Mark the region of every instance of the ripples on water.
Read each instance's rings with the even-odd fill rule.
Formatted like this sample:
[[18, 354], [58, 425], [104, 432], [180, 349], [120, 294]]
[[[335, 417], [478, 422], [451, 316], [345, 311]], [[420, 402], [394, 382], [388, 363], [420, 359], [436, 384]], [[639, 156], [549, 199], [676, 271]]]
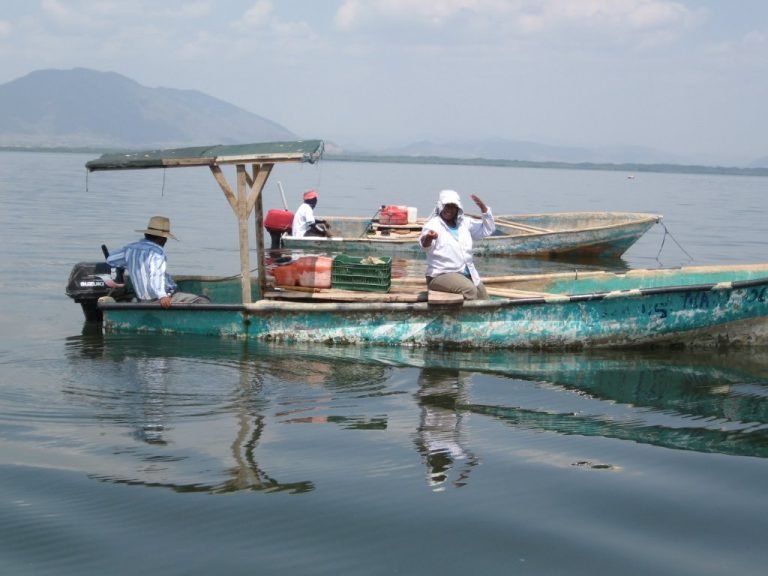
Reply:
[[[34, 404], [31, 398], [5, 398], [20, 411], [8, 415], [6, 422], [21, 421], [47, 428], [61, 419], [70, 429], [71, 439], [81, 451], [102, 450], [107, 436], [116, 443], [107, 450], [133, 455], [141, 461], [166, 463], [161, 469], [137, 467], [120, 481], [158, 483], [213, 492], [249, 488], [280, 488], [280, 481], [268, 482], [253, 459], [257, 446], [275, 427], [290, 442], [314, 442], [313, 424], [330, 425], [339, 430], [378, 431], [394, 434], [398, 440], [411, 437], [427, 466], [450, 467], [454, 458], [476, 460], [462, 448], [462, 420], [479, 418], [535, 433], [616, 439], [680, 450], [765, 458], [767, 454], [768, 396], [766, 359], [752, 354], [728, 354], [715, 358], [694, 355], [473, 353], [469, 354], [386, 349], [277, 347], [202, 338], [110, 336], [87, 332], [66, 341], [67, 375], [57, 395], [61, 403]], [[217, 460], [206, 464], [207, 481], [184, 481], [186, 474], [199, 475], [201, 470], [184, 470], [200, 458]], [[233, 479], [233, 462], [255, 474], [253, 484]], [[314, 483], [288, 484], [288, 489], [307, 490]], [[602, 461], [600, 468], [609, 469], [620, 464]], [[436, 457], [442, 464], [428, 464]]]

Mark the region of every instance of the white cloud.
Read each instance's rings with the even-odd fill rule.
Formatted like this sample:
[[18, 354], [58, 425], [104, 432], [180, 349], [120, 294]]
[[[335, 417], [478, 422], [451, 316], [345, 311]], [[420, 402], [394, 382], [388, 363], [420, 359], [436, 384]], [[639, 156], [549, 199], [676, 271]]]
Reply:
[[562, 0], [549, 0], [547, 8], [548, 16], [554, 20], [561, 16], [563, 20], [574, 21], [598, 21], [612, 24], [629, 23], [634, 26], [652, 26], [663, 24], [673, 23], [686, 13], [687, 9], [683, 5], [665, 0], [584, 0], [573, 2]]
[[177, 53], [180, 60], [199, 61], [214, 50], [224, 48], [221, 46], [215, 46], [216, 40], [212, 38], [211, 34], [205, 31], [199, 31], [190, 39], [180, 46]]
[[470, 26], [480, 21], [494, 25], [500, 30], [512, 28], [522, 33], [534, 34], [562, 27], [598, 29], [603, 28], [613, 33], [619, 30], [646, 30], [662, 28], [683, 28], [696, 20], [696, 13], [679, 2], [670, 0], [433, 0], [426, 2], [419, 0], [345, 0], [335, 15], [335, 23], [339, 29], [349, 31], [395, 23], [433, 27], [456, 26]]
[[503, 9], [508, 4], [514, 7], [518, 2], [507, 3], [496, 0], [432, 0], [428, 2], [417, 0], [345, 0], [337, 12], [335, 20], [338, 27], [347, 30], [353, 29], [371, 22], [377, 22], [382, 18], [386, 20], [406, 21], [439, 26], [463, 12], [476, 13], [496, 12]]
[[764, 57], [768, 49], [768, 36], [761, 32], [750, 31], [737, 38], [733, 38], [726, 41], [710, 45], [703, 53], [711, 69], [716, 65], [718, 70], [727, 73], [733, 73], [738, 67], [745, 66], [751, 67], [754, 74], [764, 78], [763, 72], [768, 71], [768, 60]]
[[101, 30], [123, 29], [130, 26], [143, 26], [149, 23], [178, 22], [179, 20], [202, 19], [210, 14], [212, 10], [210, 0], [198, 0], [190, 2], [168, 1], [160, 3], [137, 0], [129, 2], [118, 0], [100, 0], [96, 2], [85, 0], [41, 0], [40, 10], [44, 19], [63, 29], [73, 30], [97, 28]]
[[275, 20], [272, 25], [273, 30], [281, 37], [292, 38], [304, 38], [316, 41], [317, 37], [308, 23], [304, 22], [292, 22], [277, 20]]
[[276, 15], [274, 7], [270, 0], [258, 0], [236, 20], [230, 23], [232, 28], [242, 34], [233, 41], [237, 47], [233, 48], [240, 54], [257, 51], [263, 54], [270, 46], [279, 45], [287, 47], [288, 51], [305, 48], [305, 41], [315, 42], [318, 38], [310, 25], [306, 21], [285, 19]]
[[76, 21], [75, 14], [74, 5], [68, 5], [58, 0], [42, 0], [40, 6], [44, 17], [60, 23], [68, 23]]
[[170, 6], [165, 2], [154, 4], [150, 4], [150, 8], [144, 9], [145, 14], [157, 10], [157, 17], [167, 18], [171, 18], [175, 20], [182, 19], [201, 19], [210, 15], [215, 8], [212, 7], [210, 2], [203, 0], [193, 2], [185, 2], [181, 4], [175, 4]]
[[84, 2], [65, 2], [61, 0], [41, 0], [40, 7], [43, 19], [42, 25], [52, 25], [61, 30], [72, 31], [98, 29], [113, 29], [123, 23], [134, 20], [139, 4], [126, 3], [122, 4], [104, 0], [95, 4]]
[[268, 0], [258, 0], [255, 4], [250, 7], [243, 15], [241, 19], [237, 24], [237, 27], [245, 29], [249, 29], [255, 27], [264, 27], [269, 24], [272, 11], [272, 3]]

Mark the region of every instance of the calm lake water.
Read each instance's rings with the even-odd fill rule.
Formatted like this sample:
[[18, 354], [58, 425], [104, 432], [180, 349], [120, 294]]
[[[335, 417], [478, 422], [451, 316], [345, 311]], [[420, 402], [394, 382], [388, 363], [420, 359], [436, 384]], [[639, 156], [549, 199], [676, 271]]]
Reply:
[[[152, 214], [167, 214], [180, 241], [168, 244], [171, 273], [236, 274], [239, 270], [235, 220], [215, 181], [204, 169], [85, 174], [86, 154], [0, 153], [2, 304], [0, 324], [0, 575], [319, 574], [752, 575], [765, 574], [768, 552], [762, 540], [768, 529], [768, 350], [702, 355], [678, 352], [546, 354], [495, 352], [466, 354], [386, 349], [268, 345], [207, 338], [106, 335], [84, 324], [80, 309], [63, 294], [72, 264], [101, 258], [101, 243], [116, 247], [136, 238]], [[265, 207], [283, 207], [277, 182], [282, 182], [291, 210], [309, 186], [319, 190], [318, 214], [373, 214], [379, 204], [408, 204], [427, 214], [444, 186], [481, 196], [498, 213], [603, 210], [650, 211], [665, 216], [614, 268], [766, 261], [768, 179], [736, 177], [473, 167], [322, 162], [316, 166], [277, 166], [265, 191]], [[478, 262], [484, 273], [575, 266], [571, 263], [494, 260]], [[423, 263], [400, 261], [396, 265], [419, 274]]]

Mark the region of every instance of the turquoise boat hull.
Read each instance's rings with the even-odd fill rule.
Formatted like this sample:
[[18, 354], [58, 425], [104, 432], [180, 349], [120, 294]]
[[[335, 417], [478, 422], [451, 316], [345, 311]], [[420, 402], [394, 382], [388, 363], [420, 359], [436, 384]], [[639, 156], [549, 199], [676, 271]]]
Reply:
[[212, 305], [175, 305], [167, 311], [154, 304], [101, 302], [106, 330], [200, 334], [291, 343], [361, 344], [458, 349], [560, 349], [645, 347], [649, 346], [720, 347], [761, 346], [768, 344], [768, 266], [726, 268], [703, 267], [673, 271], [635, 271], [625, 274], [602, 273], [573, 274], [569, 281], [564, 274], [542, 275], [535, 280], [522, 278], [517, 287], [535, 284], [539, 290], [546, 282], [585, 286], [563, 294], [540, 295], [454, 303], [362, 301], [358, 302], [290, 301], [262, 299], [253, 304], [225, 303], [213, 292], [223, 286], [202, 282], [194, 287], [212, 296]]

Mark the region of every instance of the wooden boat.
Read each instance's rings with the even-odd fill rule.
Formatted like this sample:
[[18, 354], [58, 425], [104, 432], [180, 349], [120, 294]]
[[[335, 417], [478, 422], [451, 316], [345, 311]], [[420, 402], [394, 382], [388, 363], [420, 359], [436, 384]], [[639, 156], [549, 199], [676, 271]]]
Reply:
[[[386, 292], [276, 285], [266, 263], [263, 234], [256, 234], [257, 276], [251, 277], [248, 218], [254, 214], [255, 230], [262, 230], [261, 192], [275, 163], [318, 161], [324, 148], [321, 141], [295, 142], [185, 149], [105, 156], [85, 164], [90, 171], [189, 166], [209, 166], [236, 216], [240, 242], [240, 277], [175, 276], [179, 290], [209, 295], [212, 304], [176, 305], [164, 310], [156, 303], [122, 302], [111, 296], [99, 296], [96, 304], [67, 292], [86, 309], [95, 305], [108, 331], [127, 331], [200, 334], [288, 342], [454, 348], [548, 349], [613, 348], [661, 345], [697, 347], [764, 346], [768, 343], [768, 264], [735, 266], [693, 267], [670, 270], [636, 270], [624, 273], [582, 272], [525, 275], [486, 279], [494, 299], [483, 301], [465, 301], [458, 295], [427, 291], [421, 279], [397, 279]], [[234, 163], [237, 177], [236, 193], [229, 185], [220, 167]], [[96, 285], [92, 278], [83, 285]]]
[[[556, 213], [501, 215], [495, 218], [497, 229], [493, 236], [474, 242], [474, 253], [484, 256], [559, 257], [619, 258], [654, 225], [662, 220], [662, 215], [643, 213], [621, 212], [567, 212]], [[410, 224], [382, 224], [378, 218], [324, 216], [333, 235], [329, 238], [282, 236], [279, 243], [285, 248], [334, 253], [361, 252], [408, 254], [418, 256], [424, 254], [417, 242], [424, 220], [420, 219]]]

